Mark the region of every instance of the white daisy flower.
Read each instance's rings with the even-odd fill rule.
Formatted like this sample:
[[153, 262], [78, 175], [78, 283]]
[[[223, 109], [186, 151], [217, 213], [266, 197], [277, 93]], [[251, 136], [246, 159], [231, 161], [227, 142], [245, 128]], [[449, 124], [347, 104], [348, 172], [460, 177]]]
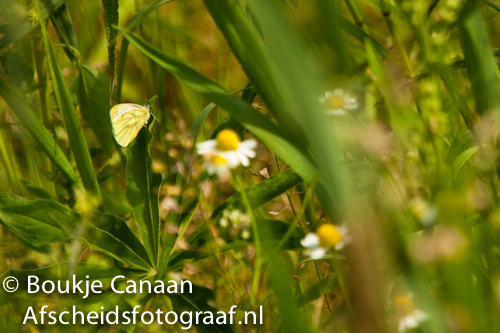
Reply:
[[203, 155], [209, 154], [210, 155], [218, 155], [227, 161], [227, 166], [230, 168], [234, 168], [241, 164], [246, 167], [249, 165], [249, 158], [254, 158], [256, 155], [255, 149], [257, 145], [257, 141], [252, 139], [241, 141], [237, 133], [230, 129], [224, 129], [218, 133], [215, 139], [201, 142], [196, 145], [198, 154]]
[[205, 158], [205, 162], [202, 167], [205, 171], [206, 170], [209, 175], [213, 175], [215, 174], [219, 176], [220, 177], [225, 177], [229, 176], [230, 172], [226, 159], [220, 156], [216, 155], [208, 156], [210, 155], [205, 155], [206, 159]]
[[428, 316], [425, 312], [419, 309], [414, 309], [411, 313], [404, 316], [400, 318], [398, 325], [398, 332], [402, 333], [416, 328], [420, 325], [421, 322], [427, 320]]
[[305, 238], [301, 240], [301, 245], [307, 249], [307, 254], [313, 259], [318, 259], [324, 257], [325, 255], [330, 249], [341, 250], [351, 242], [351, 238], [349, 230], [345, 225], [335, 226], [329, 223], [326, 223], [319, 226], [316, 233], [308, 233]]
[[356, 99], [352, 97], [341, 89], [336, 89], [332, 92], [326, 92], [323, 96], [319, 97], [319, 101], [323, 104], [328, 114], [337, 115], [343, 115], [347, 114], [347, 112], [358, 108], [358, 105]]

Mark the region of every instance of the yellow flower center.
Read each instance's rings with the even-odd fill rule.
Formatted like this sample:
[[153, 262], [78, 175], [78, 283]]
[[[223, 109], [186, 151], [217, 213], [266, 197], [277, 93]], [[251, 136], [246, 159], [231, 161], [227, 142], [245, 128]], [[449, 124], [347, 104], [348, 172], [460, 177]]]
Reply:
[[216, 149], [223, 151], [227, 151], [236, 150], [240, 141], [238, 134], [234, 131], [230, 129], [224, 129], [217, 134], [216, 141]]
[[322, 247], [333, 248], [342, 240], [342, 236], [338, 230], [333, 224], [326, 223], [321, 225], [320, 226], [317, 230], [316, 233], [319, 239], [320, 245]]
[[214, 164], [220, 165], [224, 165], [227, 164], [226, 158], [225, 160], [223, 157], [216, 155], [214, 157], [213, 155], [211, 162]]
[[334, 109], [338, 109], [342, 108], [345, 104], [345, 101], [343, 97], [341, 96], [336, 95], [332, 95], [326, 99], [325, 103], [327, 104]]

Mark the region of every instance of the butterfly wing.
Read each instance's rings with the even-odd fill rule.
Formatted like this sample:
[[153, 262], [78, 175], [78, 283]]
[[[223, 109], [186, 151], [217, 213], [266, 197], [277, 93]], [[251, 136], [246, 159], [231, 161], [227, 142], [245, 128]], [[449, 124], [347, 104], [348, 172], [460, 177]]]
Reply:
[[113, 106], [110, 113], [113, 131], [116, 140], [121, 147], [126, 147], [134, 140], [141, 129], [147, 122], [149, 120], [150, 114], [149, 110], [137, 104], [124, 103]]

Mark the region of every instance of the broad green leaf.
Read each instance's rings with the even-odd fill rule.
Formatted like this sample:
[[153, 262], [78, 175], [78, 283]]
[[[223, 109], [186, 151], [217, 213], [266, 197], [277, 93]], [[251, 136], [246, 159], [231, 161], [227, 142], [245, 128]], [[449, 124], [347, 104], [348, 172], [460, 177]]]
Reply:
[[347, 275], [348, 269], [345, 267], [330, 275], [324, 279], [318, 282], [312, 286], [302, 294], [298, 297], [296, 301], [299, 307], [302, 307], [308, 303], [314, 300], [331, 292], [339, 287], [339, 273], [343, 278]]
[[471, 81], [471, 85], [477, 112], [480, 114], [490, 110], [494, 112], [498, 115], [500, 114], [500, 85], [498, 79], [497, 67], [493, 55], [492, 49], [482, 16], [479, 8], [475, 8], [460, 24], [460, 34], [462, 47], [467, 64], [467, 69]]
[[67, 159], [54, 140], [44, 126], [41, 120], [28, 104], [0, 77], [0, 95], [13, 111], [14, 115], [18, 118], [20, 122], [28, 131], [41, 148], [64, 176], [73, 184], [80, 184], [80, 182]]
[[[90, 156], [80, 123], [68, 89], [65, 82], [64, 78], [46, 29], [41, 20], [40, 25], [45, 49], [47, 53], [51, 79], [57, 102], [68, 137], [76, 163], [83, 185], [87, 191], [100, 198], [99, 189]], [[35, 6], [40, 17], [41, 16], [38, 7], [38, 0], [35, 0]]]
[[13, 194], [0, 193], [0, 221], [14, 233], [26, 241], [36, 246], [61, 241], [69, 241], [75, 238], [80, 240], [95, 250], [105, 253], [118, 260], [126, 262], [133, 266], [149, 270], [149, 261], [142, 245], [129, 229], [124, 221], [114, 216], [96, 213], [93, 216], [93, 221], [88, 221], [78, 214], [65, 206], [49, 200], [42, 200], [30, 201]]
[[119, 7], [118, 0], [102, 0], [103, 12], [104, 23], [106, 34], [107, 45], [108, 51], [108, 55], [109, 71], [111, 75], [111, 82], [115, 81], [114, 80], [116, 53], [115, 49], [116, 47], [116, 38], [117, 34], [115, 29], [112, 28], [113, 25], [118, 25], [119, 19], [118, 9]]
[[210, 305], [215, 299], [213, 291], [207, 288], [199, 286], [193, 284], [193, 293], [172, 294], [169, 297], [172, 303], [173, 308], [175, 312], [180, 313], [186, 311], [195, 313], [195, 311], [212, 312], [214, 320], [213, 319], [214, 325], [204, 325], [201, 319], [199, 325], [195, 325], [199, 333], [233, 333], [232, 327], [227, 324], [223, 325], [218, 325], [215, 320], [217, 317], [217, 309]]
[[95, 73], [92, 69], [87, 66], [81, 66], [78, 82], [78, 91], [77, 95], [81, 114], [94, 133], [99, 143], [106, 153], [111, 156], [113, 149], [113, 137], [109, 113], [110, 109], [109, 102], [109, 80], [103, 75], [99, 73]]
[[127, 162], [126, 171], [127, 187], [126, 194], [129, 202], [133, 209], [136, 222], [143, 242], [151, 262], [155, 267], [158, 261], [159, 251], [159, 234], [160, 230], [159, 211], [159, 190], [162, 180], [161, 175], [153, 172], [151, 168], [153, 160], [149, 152], [149, 147], [153, 138], [150, 129], [155, 121], [151, 121], [150, 125], [141, 130], [134, 141], [129, 146], [127, 150]]
[[[164, 4], [174, 0], [155, 0], [137, 12], [137, 13], [127, 26], [127, 31], [134, 32], [138, 25], [153, 11], [160, 6]], [[118, 63], [117, 74], [116, 86], [117, 96], [117, 101], [120, 102], [121, 98], [122, 85], [123, 81], [123, 75], [125, 67], [125, 62], [127, 54], [129, 43], [125, 38], [122, 42], [120, 50]]]
[[[10, 44], [16, 41], [32, 31], [38, 26], [32, 22], [32, 18], [29, 14], [27, 17], [18, 23], [8, 27], [5, 32], [3, 37], [0, 40], [0, 50], [6, 47]], [[40, 3], [40, 10], [41, 16], [37, 16], [43, 21], [47, 20], [52, 14], [56, 10], [68, 0], [49, 0]]]

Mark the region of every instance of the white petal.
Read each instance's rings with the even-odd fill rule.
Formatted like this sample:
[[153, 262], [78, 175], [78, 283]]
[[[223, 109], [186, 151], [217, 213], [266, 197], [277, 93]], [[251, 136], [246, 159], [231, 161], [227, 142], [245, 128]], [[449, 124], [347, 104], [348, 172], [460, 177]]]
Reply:
[[220, 155], [225, 159], [226, 159], [227, 165], [230, 168], [236, 168], [240, 163], [240, 161], [236, 152], [232, 151], [233, 152], [226, 152]]
[[326, 113], [329, 114], [339, 116], [346, 115], [346, 111], [342, 109], [329, 109], [331, 110], [327, 110]]
[[333, 93], [333, 95], [340, 96], [344, 96], [344, 93], [342, 89], [335, 89]]
[[358, 104], [354, 102], [355, 103], [348, 103], [344, 104], [343, 108], [344, 106], [344, 108], [349, 110], [353, 110], [358, 108]]
[[216, 141], [214, 140], [206, 140], [208, 141], [201, 142], [197, 144], [196, 145], [197, 150], [198, 154], [203, 155], [207, 153], [213, 153], [215, 151]]
[[327, 91], [326, 93], [325, 91], [324, 98], [325, 100], [331, 96], [332, 96], [332, 92]]
[[237, 152], [238, 158], [241, 163], [244, 167], [248, 167], [249, 165], [249, 161], [248, 157], [244, 154], [240, 152]]
[[311, 259], [319, 259], [325, 256], [325, 255], [328, 250], [327, 248], [317, 247], [319, 248], [310, 249], [310, 253], [309, 255]]
[[319, 246], [319, 237], [314, 233], [308, 233], [305, 238], [301, 240], [301, 244], [303, 247], [310, 248], [315, 248]]

